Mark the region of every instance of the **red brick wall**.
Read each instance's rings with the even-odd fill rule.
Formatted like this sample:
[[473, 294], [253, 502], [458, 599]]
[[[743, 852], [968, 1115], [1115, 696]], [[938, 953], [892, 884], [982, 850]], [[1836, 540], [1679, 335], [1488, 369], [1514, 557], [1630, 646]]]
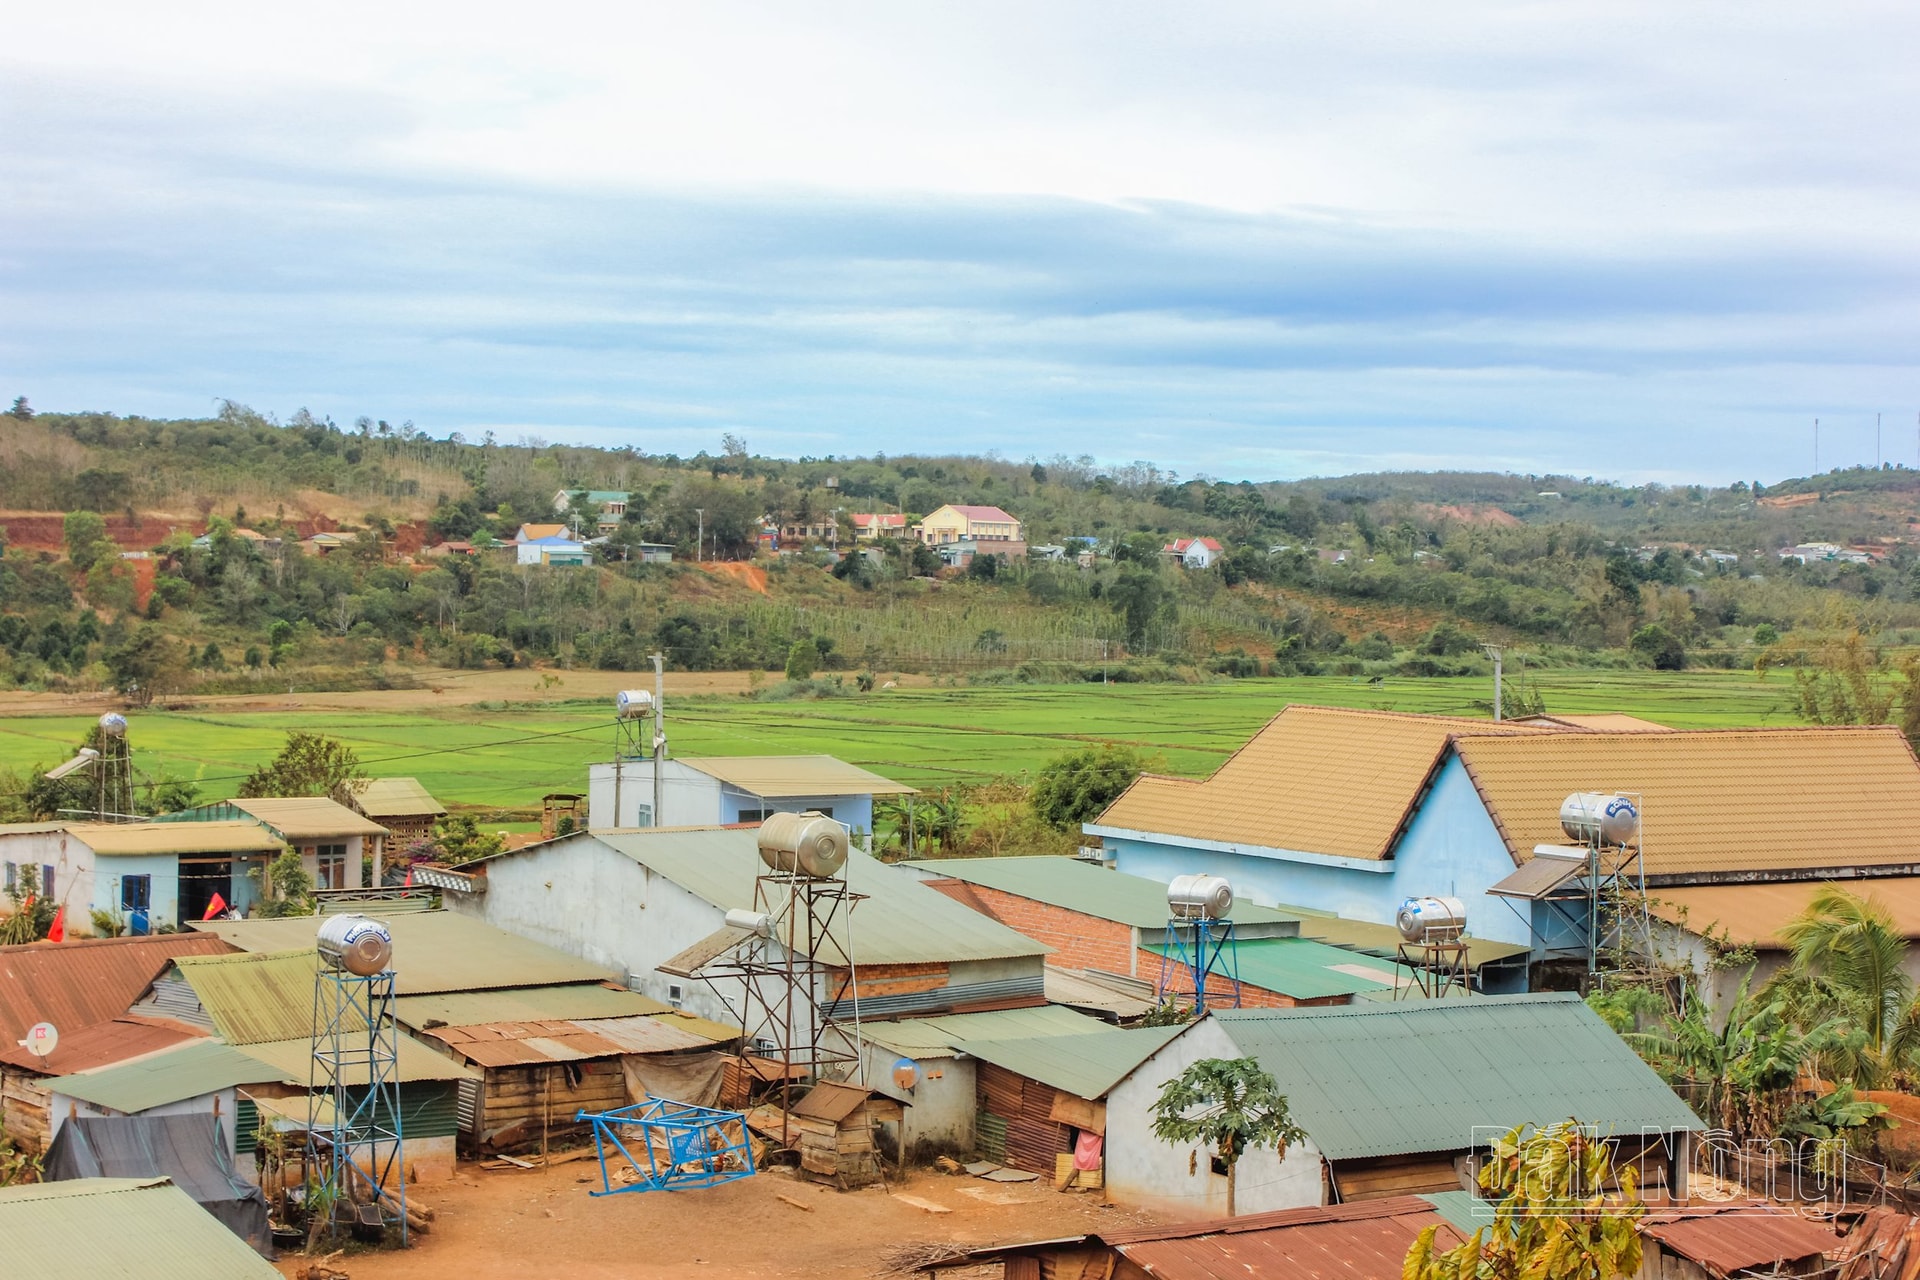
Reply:
[[[1129, 926], [987, 887], [956, 880], [931, 881], [930, 886], [949, 897], [1055, 949], [1046, 959], [1048, 965], [1073, 969], [1092, 969], [1133, 976], [1150, 983], [1158, 979], [1163, 959], [1157, 952], [1132, 948], [1132, 931]], [[1302, 1001], [1242, 982], [1242, 1007], [1286, 1007], [1347, 1004], [1346, 996]], [[1230, 996], [1231, 984], [1218, 973], [1209, 976], [1208, 996]]]

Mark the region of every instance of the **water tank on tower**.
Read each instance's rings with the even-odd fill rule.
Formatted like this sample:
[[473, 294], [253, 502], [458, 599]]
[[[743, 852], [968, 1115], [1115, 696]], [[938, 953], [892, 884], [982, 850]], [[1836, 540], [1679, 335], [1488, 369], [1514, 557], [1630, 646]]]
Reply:
[[103, 734], [110, 738], [124, 738], [128, 730], [128, 722], [124, 715], [117, 713], [109, 712], [99, 717], [98, 724]]
[[831, 879], [839, 872], [848, 855], [848, 829], [834, 820], [816, 812], [796, 813], [777, 812], [768, 816], [760, 827], [758, 845], [761, 859], [769, 869], [811, 879]]
[[317, 937], [317, 949], [327, 966], [361, 977], [369, 977], [387, 970], [392, 956], [392, 939], [386, 924], [360, 914], [340, 914], [328, 918], [321, 924]]
[[653, 710], [653, 695], [647, 690], [622, 690], [616, 696], [616, 716], [621, 719], [631, 719], [650, 715]]
[[1640, 817], [1632, 800], [1622, 795], [1607, 793], [1575, 793], [1564, 800], [1560, 809], [1560, 823], [1567, 836], [1584, 844], [1596, 842], [1604, 845], [1623, 846], [1631, 843], [1639, 833]]
[[1177, 919], [1216, 920], [1228, 918], [1233, 905], [1234, 893], [1228, 881], [1218, 876], [1202, 874], [1184, 874], [1173, 878], [1168, 887], [1168, 901], [1171, 917]]
[[1402, 937], [1410, 943], [1429, 943], [1457, 940], [1464, 931], [1466, 924], [1466, 906], [1458, 897], [1422, 896], [1405, 899], [1396, 914], [1396, 925]]

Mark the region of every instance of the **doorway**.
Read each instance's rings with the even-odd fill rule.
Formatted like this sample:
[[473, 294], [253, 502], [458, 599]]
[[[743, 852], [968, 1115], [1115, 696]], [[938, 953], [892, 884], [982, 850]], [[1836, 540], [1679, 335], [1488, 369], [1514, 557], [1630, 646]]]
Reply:
[[178, 925], [183, 926], [203, 919], [216, 893], [227, 906], [232, 904], [233, 860], [190, 860], [182, 858], [179, 865], [178, 900]]

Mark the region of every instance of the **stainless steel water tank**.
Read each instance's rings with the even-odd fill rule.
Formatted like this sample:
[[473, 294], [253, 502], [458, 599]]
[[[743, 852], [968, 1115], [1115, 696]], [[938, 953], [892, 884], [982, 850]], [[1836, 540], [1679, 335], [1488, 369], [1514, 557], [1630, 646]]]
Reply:
[[340, 914], [329, 917], [321, 924], [317, 938], [318, 951], [326, 965], [363, 977], [381, 973], [389, 966], [392, 954], [391, 935], [385, 923], [357, 914]]
[[832, 819], [813, 812], [797, 814], [781, 812], [769, 815], [760, 826], [758, 845], [762, 862], [772, 870], [814, 879], [831, 879], [839, 872], [848, 854], [848, 829]]
[[99, 717], [98, 725], [105, 737], [120, 738], [126, 735], [128, 727], [128, 723], [125, 717], [118, 713], [108, 712]]
[[1202, 874], [1184, 874], [1173, 878], [1168, 887], [1168, 903], [1171, 916], [1177, 919], [1224, 919], [1230, 914], [1234, 900], [1233, 891], [1228, 881], [1218, 876]]
[[645, 690], [621, 690], [616, 696], [616, 709], [617, 717], [623, 719], [643, 717], [653, 713], [653, 695]]
[[1567, 837], [1586, 844], [1596, 839], [1606, 845], [1624, 845], [1632, 842], [1639, 832], [1640, 821], [1636, 806], [1628, 797], [1609, 793], [1575, 793], [1564, 800], [1560, 810], [1560, 823]]
[[1458, 897], [1421, 896], [1405, 899], [1396, 913], [1396, 925], [1402, 937], [1411, 942], [1448, 940], [1459, 937], [1465, 928], [1466, 906]]

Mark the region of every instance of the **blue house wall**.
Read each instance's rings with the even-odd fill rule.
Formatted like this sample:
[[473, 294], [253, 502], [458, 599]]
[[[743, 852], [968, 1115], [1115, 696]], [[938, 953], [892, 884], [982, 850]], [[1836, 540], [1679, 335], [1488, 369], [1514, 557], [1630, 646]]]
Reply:
[[827, 796], [763, 798], [746, 793], [730, 785], [721, 787], [721, 811], [718, 821], [723, 824], [740, 823], [742, 811], [772, 811], [781, 812], [830, 811], [832, 817], [857, 833], [869, 833], [873, 830], [872, 796], [868, 794]]
[[151, 927], [175, 924], [178, 916], [179, 858], [172, 854], [95, 856], [90, 907], [122, 916], [126, 914], [120, 910], [122, 877], [146, 875], [151, 877], [149, 891]]
[[1514, 863], [1460, 760], [1449, 756], [1390, 858], [1377, 861], [1244, 847], [1206, 847], [1170, 834], [1153, 841], [1102, 835], [1120, 871], [1164, 881], [1184, 872], [1212, 873], [1227, 877], [1238, 894], [1262, 905], [1292, 905], [1373, 923], [1392, 924], [1399, 905], [1409, 896], [1459, 896], [1467, 905], [1468, 931], [1473, 937], [1522, 945], [1532, 944], [1530, 922], [1503, 899], [1488, 896], [1484, 890], [1513, 873]]

